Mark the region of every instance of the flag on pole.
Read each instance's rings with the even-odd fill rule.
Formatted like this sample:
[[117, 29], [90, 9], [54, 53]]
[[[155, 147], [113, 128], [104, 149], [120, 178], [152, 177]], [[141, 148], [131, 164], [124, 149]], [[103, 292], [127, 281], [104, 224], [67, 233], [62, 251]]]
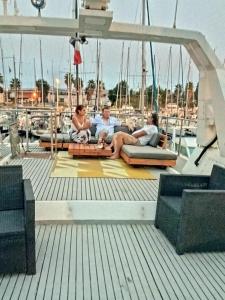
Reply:
[[74, 65], [77, 65], [82, 63], [82, 60], [80, 52], [79, 41], [76, 41], [74, 49]]

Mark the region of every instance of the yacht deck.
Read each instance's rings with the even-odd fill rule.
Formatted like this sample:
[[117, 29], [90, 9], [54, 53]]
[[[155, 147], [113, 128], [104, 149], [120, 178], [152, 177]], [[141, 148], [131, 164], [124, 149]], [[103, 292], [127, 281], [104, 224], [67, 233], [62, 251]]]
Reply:
[[[50, 174], [55, 160], [45, 159], [37, 159], [29, 158], [27, 159], [15, 159], [9, 162], [12, 164], [23, 164], [23, 170], [24, 178], [30, 178], [31, 180], [36, 200], [39, 201], [64, 200], [104, 200], [111, 201], [109, 200], [120, 201], [155, 201], [157, 196], [158, 184], [158, 180], [123, 179], [103, 178], [51, 178]], [[158, 176], [155, 171], [154, 175]]]
[[10, 275], [0, 276], [0, 300], [22, 299], [129, 299], [172, 299], [203, 299], [225, 299], [225, 254], [221, 253], [177, 255], [172, 247], [160, 232], [151, 225], [58, 225], [36, 225], [36, 242], [37, 272], [36, 276], [16, 275]]
[[[21, 299], [119, 299], [180, 299], [225, 299], [225, 253], [200, 253], [178, 256], [174, 249], [160, 231], [156, 229], [150, 219], [147, 223], [139, 224], [137, 218], [131, 225], [125, 220], [113, 224], [113, 216], [110, 220], [99, 224], [79, 223], [62, 224], [62, 222], [56, 222], [46, 225], [42, 224], [36, 225], [36, 244], [37, 274], [33, 276], [27, 276], [23, 274], [5, 275], [0, 275], [0, 299], [4, 300]], [[50, 172], [54, 161], [49, 159], [28, 158], [11, 160], [9, 164], [23, 164], [24, 178], [31, 179], [37, 203], [45, 203], [78, 202], [87, 203], [90, 211], [90, 202], [107, 202], [108, 206], [112, 202], [116, 203], [117, 210], [122, 208], [122, 203], [156, 203], [159, 180], [110, 179], [100, 178], [49, 178]], [[150, 168], [157, 178], [163, 170]], [[48, 214], [52, 213], [48, 209]]]

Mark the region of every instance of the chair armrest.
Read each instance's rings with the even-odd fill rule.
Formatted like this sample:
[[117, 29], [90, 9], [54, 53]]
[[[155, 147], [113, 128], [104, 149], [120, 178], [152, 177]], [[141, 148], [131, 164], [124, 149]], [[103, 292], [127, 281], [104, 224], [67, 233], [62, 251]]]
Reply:
[[[182, 206], [181, 210], [185, 210], [185, 212], [198, 213], [198, 211], [200, 207], [200, 205], [205, 206], [207, 205], [206, 209], [211, 213], [215, 210], [217, 211], [220, 206], [225, 208], [225, 190], [207, 190], [185, 189], [183, 190], [182, 199]], [[211, 211], [208, 209], [212, 209]]]
[[184, 189], [207, 189], [208, 187], [210, 176], [204, 175], [192, 175], [172, 174], [161, 174], [160, 176], [159, 193], [159, 197], [160, 195], [171, 196], [181, 196]]
[[25, 220], [26, 241], [27, 257], [27, 274], [34, 274], [36, 273], [35, 250], [35, 200], [31, 182], [28, 178], [23, 180], [24, 188], [24, 204], [25, 214], [24, 212]]

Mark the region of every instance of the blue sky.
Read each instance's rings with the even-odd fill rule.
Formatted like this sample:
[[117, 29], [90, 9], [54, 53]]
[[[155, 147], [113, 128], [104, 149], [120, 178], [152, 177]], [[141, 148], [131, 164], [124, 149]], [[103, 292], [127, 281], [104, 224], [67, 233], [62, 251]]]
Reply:
[[[44, 74], [44, 78], [52, 85], [53, 78], [59, 78], [63, 88], [63, 76], [69, 69], [69, 64], [72, 63], [72, 56], [73, 50], [68, 41], [69, 37], [56, 37], [23, 35], [22, 64], [22, 85], [25, 87], [34, 87], [34, 59], [35, 57], [37, 78], [41, 78], [40, 65], [39, 43], [41, 38], [42, 43]], [[223, 63], [225, 56], [225, 44], [224, 40], [225, 24], [224, 20], [225, 14], [225, 1], [221, 0], [210, 0], [206, 1], [200, 0], [179, 0], [177, 19], [177, 28], [196, 30], [200, 31], [204, 34], [221, 61]], [[121, 56], [122, 41], [101, 40], [101, 47], [102, 75], [99, 75], [105, 83], [107, 89], [114, 87], [119, 79]], [[141, 0], [111, 0], [109, 9], [113, 11], [113, 20], [121, 22], [141, 23]], [[151, 23], [156, 26], [172, 27], [174, 15], [175, 4], [176, 0], [149, 0]], [[5, 59], [6, 78], [8, 84], [13, 76], [13, 72], [9, 73], [9, 67], [13, 70], [12, 56], [15, 54], [17, 74], [19, 66], [19, 55], [20, 35], [0, 35], [3, 47]], [[129, 85], [136, 90], [140, 85], [141, 63], [141, 44], [136, 42], [125, 41], [125, 50], [124, 67], [126, 63], [127, 48], [130, 47], [130, 70]], [[88, 45], [84, 45], [81, 50], [84, 62], [80, 68], [81, 74], [86, 85], [88, 79], [96, 79], [96, 40], [89, 40]], [[156, 56], [156, 64], [157, 76], [161, 85], [165, 87], [167, 82], [168, 58], [170, 45], [166, 44], [153, 44], [154, 52]], [[42, 13], [43, 16], [66, 17], [73, 17], [72, 13], [74, 0], [46, 0], [46, 6]], [[29, 0], [17, 0], [20, 15], [30, 16], [28, 15], [36, 16], [37, 12]], [[172, 46], [173, 63], [172, 74], [172, 87], [178, 82], [178, 74], [179, 46]], [[148, 72], [147, 85], [151, 85], [151, 70], [149, 54], [149, 45], [146, 46], [147, 58], [147, 66]], [[187, 81], [187, 74], [189, 57], [186, 54], [185, 48], [183, 49], [184, 57], [184, 81]], [[198, 78], [198, 72], [192, 62], [190, 80], [197, 82]], [[8, 10], [9, 15], [13, 15], [13, 1], [9, 0]], [[0, 14], [2, 14], [2, 4], [0, 1]], [[125, 80], [125, 66], [123, 71]], [[2, 66], [0, 66], [0, 73], [2, 70]]]

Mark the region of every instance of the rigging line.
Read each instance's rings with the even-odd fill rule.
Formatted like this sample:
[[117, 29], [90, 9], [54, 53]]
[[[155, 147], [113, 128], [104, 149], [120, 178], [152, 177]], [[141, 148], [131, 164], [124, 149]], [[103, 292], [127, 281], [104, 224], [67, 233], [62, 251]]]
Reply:
[[[152, 81], [153, 89], [153, 107], [155, 112], [158, 112], [157, 94], [156, 84], [155, 75], [154, 58], [152, 44], [152, 42], [150, 42], [150, 49], [151, 59], [152, 75], [153, 83]], [[151, 25], [150, 22], [150, 18], [149, 5], [148, 0], [146, 1], [147, 3], [147, 9], [148, 23], [149, 27]]]
[[176, 0], [175, 12], [174, 19], [173, 28], [176, 28], [176, 24], [177, 12], [178, 4], [178, 0]]

